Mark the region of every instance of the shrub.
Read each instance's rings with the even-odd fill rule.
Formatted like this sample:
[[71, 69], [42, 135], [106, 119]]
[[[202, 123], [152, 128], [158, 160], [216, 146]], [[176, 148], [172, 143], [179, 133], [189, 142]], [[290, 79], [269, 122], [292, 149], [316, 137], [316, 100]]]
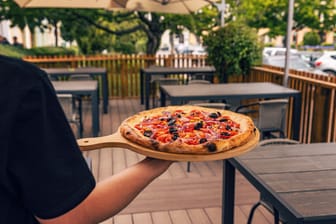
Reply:
[[8, 56], [17, 58], [21, 58], [25, 56], [30, 54], [28, 50], [20, 48], [10, 45], [4, 45], [0, 44], [0, 54]]
[[227, 82], [228, 76], [235, 75], [245, 75], [249, 74], [250, 69], [252, 65], [256, 63], [256, 61], [260, 61], [261, 55], [261, 50], [256, 31], [240, 23], [233, 22], [224, 26], [215, 31], [210, 32], [208, 36], [205, 37], [204, 42], [207, 48], [209, 62], [213, 64], [216, 69], [219, 76], [221, 82]]
[[76, 50], [70, 48], [58, 47], [38, 47], [30, 49], [31, 54], [35, 56], [53, 56], [70, 55], [76, 55]]
[[304, 45], [311, 46], [315, 46], [319, 45], [321, 41], [320, 38], [319, 34], [315, 32], [309, 32], [305, 34], [303, 40]]

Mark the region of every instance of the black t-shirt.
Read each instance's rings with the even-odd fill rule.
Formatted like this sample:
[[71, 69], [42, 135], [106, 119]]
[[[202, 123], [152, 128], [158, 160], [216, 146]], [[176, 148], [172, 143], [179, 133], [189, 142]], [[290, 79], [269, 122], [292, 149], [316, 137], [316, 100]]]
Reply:
[[56, 217], [72, 209], [84, 199], [91, 192], [95, 185], [95, 181], [78, 147], [72, 131], [63, 113], [54, 90], [46, 74], [35, 66], [21, 60], [8, 58], [0, 55], [0, 223], [9, 224], [24, 224], [37, 223], [34, 216], [42, 218], [51, 218]]

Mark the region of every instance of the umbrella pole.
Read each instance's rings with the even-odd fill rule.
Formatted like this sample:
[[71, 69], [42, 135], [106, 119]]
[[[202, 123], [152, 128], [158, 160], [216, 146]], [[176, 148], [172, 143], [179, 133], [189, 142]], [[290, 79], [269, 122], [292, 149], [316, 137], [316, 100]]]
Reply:
[[290, 58], [291, 40], [291, 36], [293, 23], [294, 5], [294, 0], [289, 0], [288, 7], [287, 27], [286, 42], [286, 53], [285, 68], [285, 72], [283, 81], [283, 85], [286, 86], [288, 85], [289, 69]]

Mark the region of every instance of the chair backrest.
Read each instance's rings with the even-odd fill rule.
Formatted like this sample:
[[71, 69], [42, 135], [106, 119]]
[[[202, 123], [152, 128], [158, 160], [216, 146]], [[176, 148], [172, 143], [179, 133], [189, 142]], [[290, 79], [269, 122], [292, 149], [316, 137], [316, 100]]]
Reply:
[[195, 79], [191, 80], [189, 80], [188, 84], [210, 84], [211, 82], [207, 80]]
[[156, 80], [157, 84], [160, 85], [178, 85], [179, 83], [179, 79], [175, 78], [158, 78], [160, 79]]
[[282, 131], [284, 134], [286, 129], [288, 99], [273, 99], [271, 100], [267, 100], [259, 101], [259, 111], [258, 128], [262, 131]]
[[78, 115], [77, 112], [74, 108], [73, 100], [73, 96], [70, 94], [57, 94], [58, 99], [64, 112], [67, 119], [76, 137], [82, 137], [82, 130], [79, 117], [79, 113]]
[[74, 74], [69, 76], [69, 80], [93, 80], [93, 78], [88, 74]]
[[70, 94], [57, 94], [58, 99], [61, 105], [66, 116], [69, 121], [72, 120], [74, 112], [73, 109], [73, 96]]
[[222, 110], [228, 109], [228, 105], [224, 103], [208, 102], [208, 103], [206, 102], [204, 103], [196, 103], [192, 105], [197, 106], [203, 107], [217, 109], [224, 109]]
[[275, 145], [285, 145], [300, 144], [300, 142], [292, 139], [282, 138], [272, 138], [274, 139], [269, 139], [261, 140], [258, 145], [260, 146]]

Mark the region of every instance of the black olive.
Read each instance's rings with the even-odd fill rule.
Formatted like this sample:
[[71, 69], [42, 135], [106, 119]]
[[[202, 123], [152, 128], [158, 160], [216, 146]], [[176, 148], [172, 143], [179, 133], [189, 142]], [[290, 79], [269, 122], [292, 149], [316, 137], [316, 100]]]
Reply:
[[174, 133], [172, 137], [172, 138], [174, 141], [179, 137], [177, 133]]
[[218, 114], [216, 113], [210, 113], [209, 116], [211, 118], [218, 118]]
[[223, 122], [227, 122], [229, 120], [226, 118], [222, 118], [218, 121]]
[[175, 124], [176, 120], [174, 119], [172, 119], [168, 121], [168, 126], [173, 126]]
[[199, 122], [197, 122], [194, 126], [194, 130], [201, 130], [199, 129], [203, 127], [203, 122], [201, 121]]
[[226, 130], [230, 130], [228, 131], [232, 130], [231, 126], [230, 125], [226, 125]]
[[205, 138], [201, 138], [199, 142], [201, 144], [207, 142], [207, 139]]
[[150, 136], [154, 133], [150, 130], [145, 130], [143, 135], [147, 137], [152, 137]]
[[221, 132], [221, 135], [224, 136], [230, 136], [230, 133], [228, 132]]
[[176, 133], [178, 130], [174, 127], [170, 127], [169, 129], [169, 133]]
[[215, 143], [208, 143], [206, 146], [209, 152], [213, 152], [217, 151], [217, 148]]
[[221, 115], [221, 114], [218, 110], [217, 113], [219, 118]]

